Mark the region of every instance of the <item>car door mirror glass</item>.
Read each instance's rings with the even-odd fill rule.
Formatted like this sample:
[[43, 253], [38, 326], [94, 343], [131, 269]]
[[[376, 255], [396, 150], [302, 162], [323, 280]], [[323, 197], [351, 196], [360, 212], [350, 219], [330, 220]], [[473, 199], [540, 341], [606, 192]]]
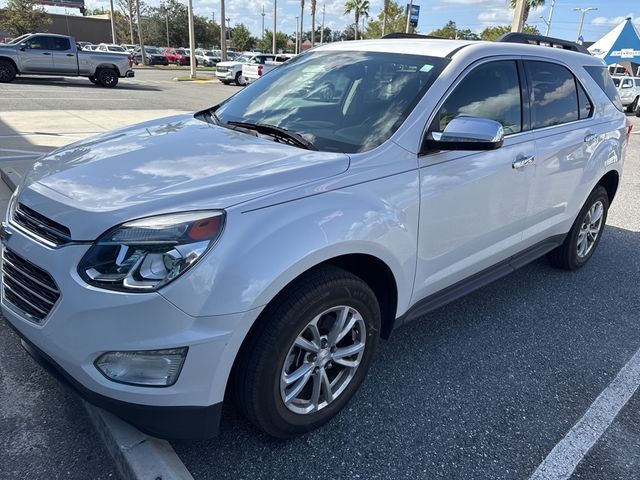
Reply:
[[504, 127], [498, 122], [484, 118], [469, 116], [458, 116], [449, 122], [449, 123], [442, 132], [434, 131], [428, 133], [425, 142], [425, 150], [431, 151], [436, 150], [468, 150], [475, 151], [496, 149], [502, 147], [504, 140]]

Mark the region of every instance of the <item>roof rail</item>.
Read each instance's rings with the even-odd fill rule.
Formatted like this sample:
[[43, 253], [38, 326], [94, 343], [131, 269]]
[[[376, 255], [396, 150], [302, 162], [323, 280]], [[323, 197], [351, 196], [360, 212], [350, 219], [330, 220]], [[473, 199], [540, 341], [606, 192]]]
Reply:
[[426, 39], [443, 39], [440, 37], [430, 35], [426, 35], [411, 33], [393, 32], [395, 33], [389, 33], [382, 37], [382, 39], [400, 39], [405, 38]]
[[525, 33], [511, 32], [503, 35], [497, 39], [498, 42], [517, 43], [547, 46], [569, 50], [590, 55], [590, 52], [582, 45], [570, 41], [544, 36]]

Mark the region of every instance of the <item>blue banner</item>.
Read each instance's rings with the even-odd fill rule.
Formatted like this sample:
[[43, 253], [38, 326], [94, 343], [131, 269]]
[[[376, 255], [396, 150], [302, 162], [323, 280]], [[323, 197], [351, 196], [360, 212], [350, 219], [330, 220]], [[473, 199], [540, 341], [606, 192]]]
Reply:
[[[414, 28], [417, 27], [419, 18], [420, 6], [418, 5], [411, 5], [410, 21], [410, 25], [414, 27]], [[409, 8], [409, 4], [407, 4], [405, 10], [405, 14], [407, 13]]]

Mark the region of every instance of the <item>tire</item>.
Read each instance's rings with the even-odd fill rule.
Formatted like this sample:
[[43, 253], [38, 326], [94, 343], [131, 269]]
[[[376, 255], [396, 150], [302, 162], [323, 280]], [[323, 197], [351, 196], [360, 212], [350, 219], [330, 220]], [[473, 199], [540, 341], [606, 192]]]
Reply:
[[636, 98], [633, 103], [629, 106], [628, 113], [636, 113], [638, 109], [639, 98]]
[[0, 83], [7, 83], [12, 82], [15, 78], [17, 74], [17, 70], [13, 63], [7, 60], [0, 59]]
[[[380, 309], [374, 293], [363, 280], [338, 267], [326, 266], [308, 272], [287, 288], [263, 313], [241, 350], [233, 372], [233, 393], [240, 409], [251, 423], [271, 436], [284, 439], [308, 432], [328, 422], [343, 408], [362, 383], [372, 362], [378, 344], [381, 321]], [[338, 318], [344, 318], [347, 332], [337, 343], [332, 341], [329, 327], [336, 324]], [[314, 347], [316, 354], [295, 344], [304, 335], [309, 339], [305, 345]], [[346, 347], [358, 348], [359, 352], [340, 358], [340, 350]], [[283, 380], [303, 368], [305, 374], [287, 384]], [[305, 386], [297, 395], [309, 399], [295, 397], [287, 403], [287, 395], [293, 395], [300, 382]], [[329, 388], [335, 396], [332, 400], [322, 380], [335, 384]], [[310, 323], [317, 322], [316, 336], [312, 335]], [[339, 362], [359, 362], [355, 365], [345, 366]], [[313, 392], [316, 387], [319, 394], [314, 402]]]
[[115, 87], [118, 83], [118, 72], [111, 68], [103, 68], [98, 71], [96, 75], [99, 84], [106, 88], [111, 88]]
[[243, 77], [241, 72], [237, 72], [235, 76], [235, 82], [238, 86], [242, 86], [246, 85], [246, 82]]
[[88, 79], [91, 83], [96, 84], [98, 84], [98, 81], [96, 77], [94, 76], [89, 76]]
[[[606, 189], [599, 185], [594, 188], [577, 217], [563, 244], [549, 253], [548, 258], [552, 266], [567, 270], [575, 270], [585, 265], [593, 255], [603, 235], [610, 203]], [[601, 213], [597, 213], [601, 207]], [[587, 228], [593, 228], [589, 232]]]

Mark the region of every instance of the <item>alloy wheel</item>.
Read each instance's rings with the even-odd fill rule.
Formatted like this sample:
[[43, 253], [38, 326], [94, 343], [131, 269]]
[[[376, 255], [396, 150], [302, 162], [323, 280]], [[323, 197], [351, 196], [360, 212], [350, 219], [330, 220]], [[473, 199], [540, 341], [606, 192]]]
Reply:
[[366, 347], [366, 326], [362, 315], [352, 307], [341, 305], [326, 310], [311, 320], [298, 335], [287, 353], [281, 372], [280, 381], [280, 391], [282, 400], [287, 409], [298, 414], [307, 414], [317, 412], [332, 403], [342, 394], [354, 377], [359, 366]]
[[578, 235], [576, 248], [578, 257], [582, 259], [589, 255], [592, 250], [601, 231], [603, 222], [604, 206], [601, 200], [597, 200], [587, 212], [584, 218]]

